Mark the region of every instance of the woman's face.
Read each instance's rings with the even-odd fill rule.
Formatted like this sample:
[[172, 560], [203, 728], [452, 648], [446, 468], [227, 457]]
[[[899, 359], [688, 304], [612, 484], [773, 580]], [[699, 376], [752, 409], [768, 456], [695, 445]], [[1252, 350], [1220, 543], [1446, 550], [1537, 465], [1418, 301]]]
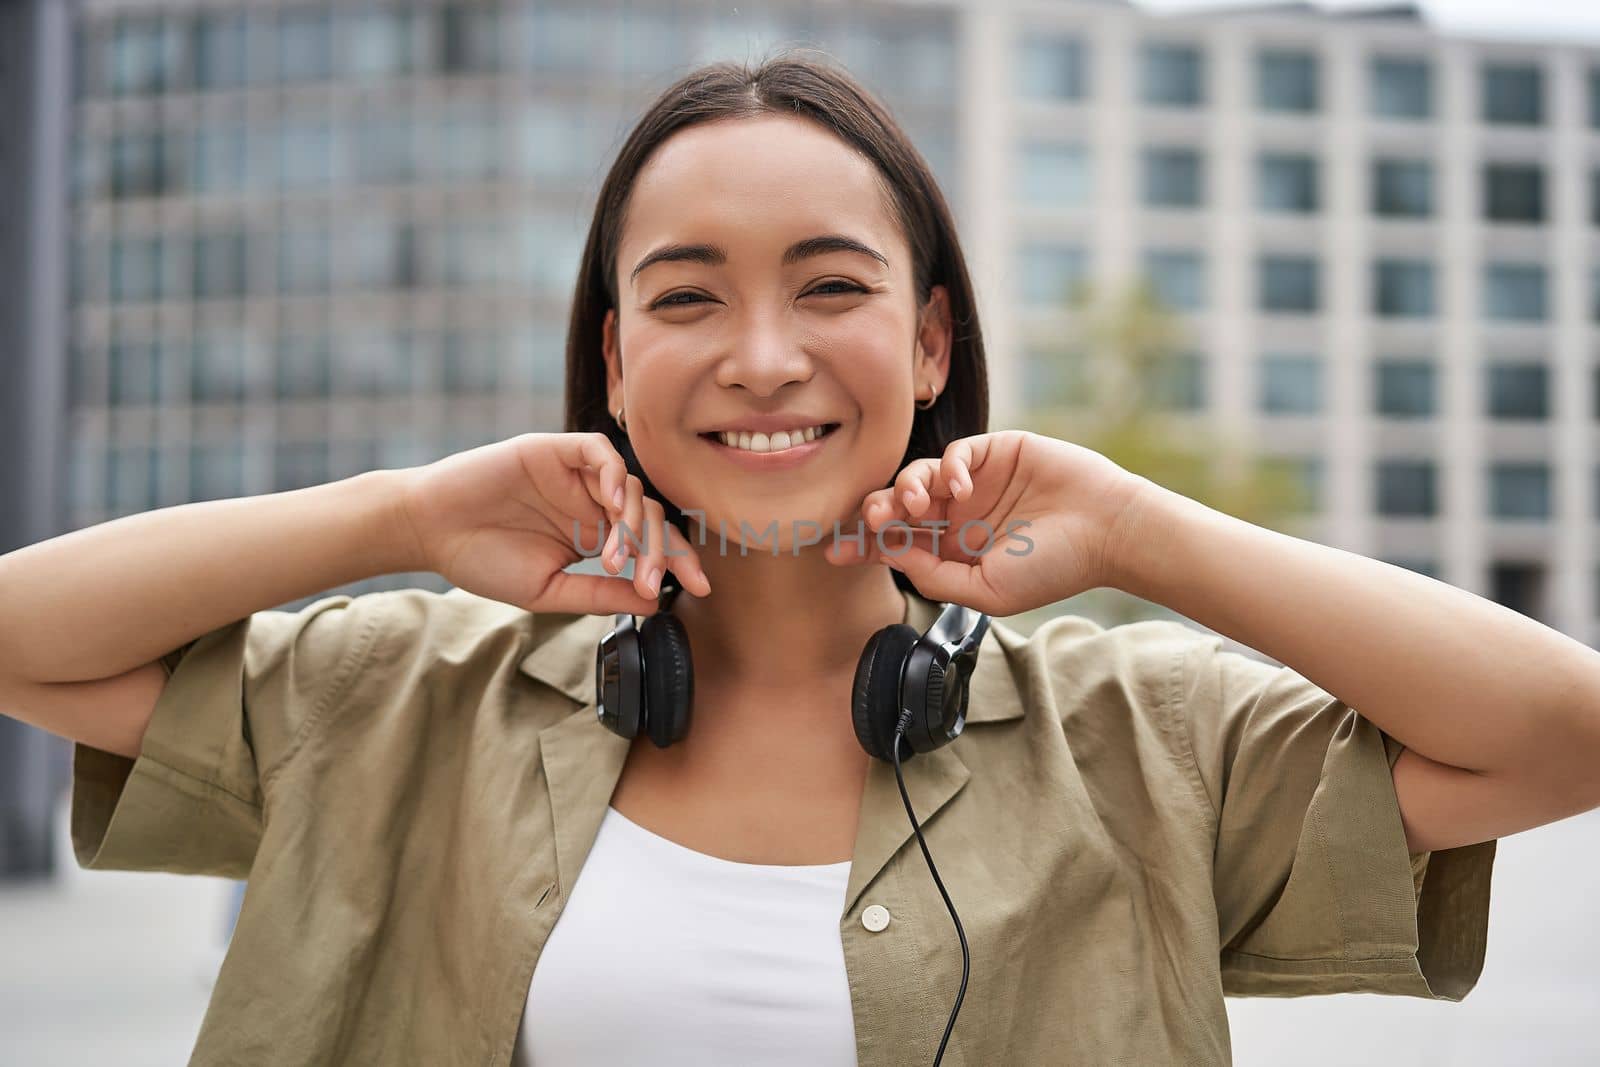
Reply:
[[[704, 123], [679, 132], [663, 143], [635, 179], [616, 263], [618, 307], [607, 314], [603, 331], [611, 413], [624, 403], [627, 431], [640, 464], [657, 489], [681, 508], [703, 510], [710, 540], [724, 531], [729, 543], [742, 543], [741, 521], [767, 544], [767, 525], [776, 521], [776, 546], [788, 551], [795, 522], [818, 522], [823, 547], [831, 543], [834, 521], [853, 534], [861, 499], [893, 478], [908, 441], [917, 399], [946, 379], [950, 333], [946, 292], [938, 285], [926, 307], [918, 307], [908, 244], [873, 164], [825, 129], [795, 116], [763, 116]], [[800, 429], [831, 426], [826, 435], [787, 451], [750, 452], [724, 443], [712, 430]]]

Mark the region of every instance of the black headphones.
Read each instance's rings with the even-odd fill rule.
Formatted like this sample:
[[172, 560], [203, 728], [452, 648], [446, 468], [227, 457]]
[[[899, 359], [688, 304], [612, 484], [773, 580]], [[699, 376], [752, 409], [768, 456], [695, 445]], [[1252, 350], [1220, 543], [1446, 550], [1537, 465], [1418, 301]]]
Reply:
[[[924, 635], [904, 623], [889, 624], [870, 637], [857, 664], [852, 693], [852, 716], [856, 736], [869, 755], [893, 763], [896, 734], [902, 731], [900, 759], [937, 748], [955, 739], [964, 729], [968, 700], [968, 683], [977, 660], [980, 643], [989, 626], [989, 616], [958, 604], [948, 604]], [[682, 624], [669, 610], [681, 588], [672, 584], [662, 590], [661, 610], [637, 624], [632, 614], [615, 614], [615, 626], [601, 641], [596, 654], [596, 693], [598, 722], [629, 740], [644, 732], [659, 749], [685, 738], [692, 718], [694, 682], [689, 642]]]
[[[990, 616], [958, 604], [947, 604], [924, 635], [905, 623], [889, 624], [870, 637], [857, 664], [852, 691], [852, 715], [856, 737], [870, 756], [892, 763], [905, 809], [931, 873], [954, 922], [962, 950], [962, 981], [933, 1065], [939, 1066], [963, 999], [970, 971], [970, 953], [960, 920], [934, 864], [906, 791], [900, 764], [915, 753], [931, 751], [955, 739], [965, 727], [969, 683]], [[614, 628], [601, 640], [596, 653], [596, 698], [599, 723], [629, 740], [644, 732], [659, 749], [686, 737], [693, 712], [693, 674], [689, 643], [683, 625], [668, 610], [681, 589], [669, 576], [658, 599], [660, 610], [636, 624], [633, 614], [616, 613]]]

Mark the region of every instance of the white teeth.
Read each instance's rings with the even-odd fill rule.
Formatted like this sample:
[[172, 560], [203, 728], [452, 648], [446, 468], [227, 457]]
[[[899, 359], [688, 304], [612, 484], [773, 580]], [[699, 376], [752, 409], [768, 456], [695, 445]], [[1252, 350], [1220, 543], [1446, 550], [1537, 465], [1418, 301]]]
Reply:
[[727, 446], [760, 453], [781, 451], [816, 439], [823, 434], [823, 426], [816, 426], [799, 430], [774, 432], [770, 435], [762, 432], [718, 432], [718, 439]]

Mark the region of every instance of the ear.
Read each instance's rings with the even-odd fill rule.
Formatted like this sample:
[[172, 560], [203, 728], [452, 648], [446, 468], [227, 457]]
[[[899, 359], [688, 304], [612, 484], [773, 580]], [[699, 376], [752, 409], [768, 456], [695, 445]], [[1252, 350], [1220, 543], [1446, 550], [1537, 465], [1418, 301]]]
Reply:
[[937, 384], [942, 395], [949, 374], [949, 362], [952, 345], [952, 330], [948, 291], [944, 285], [935, 285], [931, 290], [929, 300], [920, 313], [916, 343], [914, 370], [918, 382], [925, 378]]
[[616, 308], [607, 309], [602, 325], [602, 354], [606, 367], [606, 378], [607, 406], [608, 412], [614, 414], [624, 402], [620, 358], [617, 347], [616, 330]]

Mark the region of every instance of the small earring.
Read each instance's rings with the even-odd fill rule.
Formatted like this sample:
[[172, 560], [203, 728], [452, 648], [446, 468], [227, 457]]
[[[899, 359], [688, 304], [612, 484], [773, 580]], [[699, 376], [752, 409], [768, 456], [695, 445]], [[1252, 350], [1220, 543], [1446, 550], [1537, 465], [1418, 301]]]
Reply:
[[624, 409], [625, 405], [619, 405], [615, 417], [615, 419], [620, 429], [626, 430], [626, 426], [624, 418]]
[[915, 406], [917, 410], [926, 411], [931, 409], [936, 402], [939, 394], [939, 388], [935, 384], [931, 396], [925, 404], [919, 401], [915, 402]]

